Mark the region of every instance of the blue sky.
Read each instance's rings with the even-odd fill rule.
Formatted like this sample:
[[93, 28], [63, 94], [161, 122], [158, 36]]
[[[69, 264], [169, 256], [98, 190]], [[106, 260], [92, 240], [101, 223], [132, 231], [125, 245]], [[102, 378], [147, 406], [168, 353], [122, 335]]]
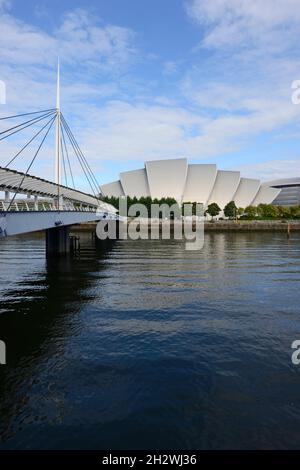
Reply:
[[[120, 171], [142, 167], [145, 160], [186, 156], [190, 162], [217, 163], [220, 168], [241, 170], [243, 176], [271, 179], [281, 176], [294, 176], [300, 173], [299, 144], [299, 127], [300, 107], [291, 103], [291, 83], [300, 78], [300, 52], [297, 45], [300, 22], [299, 0], [211, 0], [99, 0], [73, 1], [0, 0], [0, 48], [0, 79], [7, 84], [7, 104], [0, 107], [0, 114], [5, 115], [26, 110], [44, 109], [55, 105], [56, 56], [60, 55], [62, 79], [62, 110], [101, 184], [117, 179]], [[53, 178], [53, 139], [50, 135], [44, 151], [33, 173]], [[0, 151], [1, 165], [15, 152], [20, 140], [3, 141]], [[16, 168], [25, 169], [30, 157], [30, 150], [16, 161]], [[74, 170], [80, 182], [80, 172], [74, 163]]]

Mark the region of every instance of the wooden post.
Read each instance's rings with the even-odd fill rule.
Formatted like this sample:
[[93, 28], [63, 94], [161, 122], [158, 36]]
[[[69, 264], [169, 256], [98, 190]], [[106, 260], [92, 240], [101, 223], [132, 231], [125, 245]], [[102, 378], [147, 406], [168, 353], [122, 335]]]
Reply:
[[289, 239], [291, 235], [291, 225], [292, 224], [288, 223], [287, 228], [287, 238]]

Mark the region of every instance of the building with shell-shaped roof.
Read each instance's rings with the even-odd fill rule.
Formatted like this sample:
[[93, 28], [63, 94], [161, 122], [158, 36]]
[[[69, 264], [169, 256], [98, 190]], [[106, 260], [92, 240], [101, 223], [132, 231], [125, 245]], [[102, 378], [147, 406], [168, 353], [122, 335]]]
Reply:
[[264, 183], [262, 186], [259, 180], [241, 177], [239, 171], [218, 170], [215, 164], [189, 164], [186, 158], [173, 159], [149, 161], [145, 162], [145, 167], [137, 170], [122, 172], [119, 180], [101, 186], [101, 193], [105, 196], [111, 197], [130, 196], [139, 198], [145, 196], [160, 199], [166, 197], [174, 197], [179, 203], [188, 202], [194, 202], [203, 203], [204, 207], [213, 202], [217, 203], [223, 210], [228, 202], [235, 201], [237, 207], [246, 207], [250, 205], [257, 205], [261, 203], [270, 204], [276, 199], [282, 189]]

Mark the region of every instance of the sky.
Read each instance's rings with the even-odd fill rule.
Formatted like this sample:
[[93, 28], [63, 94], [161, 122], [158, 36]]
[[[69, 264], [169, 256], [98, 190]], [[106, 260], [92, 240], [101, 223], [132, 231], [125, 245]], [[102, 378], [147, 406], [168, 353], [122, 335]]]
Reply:
[[[300, 152], [299, 148], [300, 106], [292, 103], [292, 83], [300, 78], [300, 49], [298, 43], [300, 27], [300, 0], [139, 0], [0, 0], [0, 79], [6, 85], [6, 104], [0, 104], [0, 117], [55, 107], [56, 69], [58, 55], [61, 63], [61, 109], [100, 184], [118, 179], [119, 172], [143, 167], [145, 160], [186, 157], [190, 163], [216, 163], [220, 169], [240, 170], [243, 176], [266, 180], [300, 175]], [[30, 173], [52, 179], [54, 172], [54, 136], [50, 133]], [[0, 165], [4, 165], [33, 134], [29, 128], [22, 137], [18, 135], [0, 142]], [[14, 168], [24, 170], [30, 161], [35, 142], [15, 160]], [[80, 186], [85, 185], [78, 164], [72, 159], [75, 176]], [[8, 121], [0, 121], [2, 130]]]

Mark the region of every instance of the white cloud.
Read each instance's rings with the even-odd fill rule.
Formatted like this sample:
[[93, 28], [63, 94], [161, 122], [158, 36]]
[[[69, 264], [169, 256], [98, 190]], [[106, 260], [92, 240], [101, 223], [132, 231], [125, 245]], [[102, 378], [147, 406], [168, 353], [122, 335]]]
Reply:
[[[188, 13], [192, 18], [207, 28], [203, 43], [204, 45], [212, 47], [222, 47], [230, 45], [238, 48], [245, 44], [248, 48], [250, 44], [262, 44], [265, 49], [283, 49], [288, 45], [290, 46], [297, 37], [298, 30], [300, 22], [299, 0], [216, 0], [212, 1], [200, 0], [192, 0], [186, 3]], [[292, 46], [296, 46], [295, 42]]]
[[127, 28], [111, 25], [99, 26], [94, 20], [86, 11], [78, 9], [65, 15], [63, 22], [57, 31], [57, 40], [62, 54], [67, 60], [78, 61], [79, 56], [83, 60], [91, 61], [95, 65], [106, 66], [120, 68], [123, 64], [127, 64], [136, 51], [133, 45], [134, 35], [133, 31]]
[[23, 64], [27, 66], [36, 64], [51, 65], [56, 61], [57, 55], [61, 55], [66, 63], [73, 62], [88, 61], [92, 65], [101, 69], [118, 70], [129, 62], [136, 53], [134, 46], [134, 33], [130, 29], [113, 25], [103, 25], [84, 10], [78, 9], [65, 15], [59, 27], [51, 34], [31, 25], [27, 24], [0, 10], [1, 20], [0, 38], [1, 58], [6, 64], [19, 65]]
[[[203, 0], [190, 0], [186, 4], [188, 15], [199, 24], [199, 45], [194, 50], [194, 63], [181, 82], [181, 91], [189, 101], [194, 103], [195, 110], [207, 116], [207, 121], [202, 128], [202, 135], [193, 140], [193, 144], [212, 151], [211, 155], [219, 150], [221, 154], [232, 151], [240, 152], [240, 166], [244, 161], [243, 150], [259, 136], [267, 136], [271, 139], [276, 139], [276, 134], [281, 134], [281, 141], [286, 133], [299, 128], [299, 107], [291, 105], [291, 82], [299, 77], [300, 55], [297, 49], [297, 40], [300, 23], [299, 0], [215, 0], [211, 2]], [[274, 162], [274, 172], [281, 171], [276, 160], [260, 167], [255, 166], [252, 174], [257, 176], [260, 169], [263, 174], [272, 173], [272, 163]], [[285, 167], [285, 173], [291, 176], [299, 169], [299, 165]], [[243, 169], [252, 171], [250, 166]]]
[[[244, 115], [231, 113], [226, 115], [222, 114], [212, 118], [198, 112], [193, 112], [178, 106], [171, 105], [167, 108], [163, 105], [130, 104], [125, 102], [110, 102], [100, 111], [95, 109], [91, 116], [90, 125], [85, 127], [89, 130], [82, 132], [80, 137], [84, 148], [89, 157], [95, 161], [102, 160], [120, 161], [132, 160], [143, 161], [148, 159], [180, 157], [184, 155], [192, 159], [215, 159], [222, 155], [239, 150], [252, 140], [254, 136], [263, 132], [267, 133], [295, 121], [298, 117], [299, 109], [295, 106], [288, 102], [284, 105], [281, 101], [268, 101], [264, 102], [252, 103], [253, 111]], [[244, 162], [241, 156], [241, 164]]]
[[240, 165], [239, 168], [243, 173], [250, 177], [257, 178], [258, 174], [261, 180], [266, 181], [270, 181], [274, 179], [279, 179], [293, 177], [300, 175], [300, 157], [296, 159], [272, 160], [264, 162], [244, 165]]
[[189, 153], [188, 135], [195, 129], [198, 134], [205, 119], [200, 116], [179, 107], [167, 107], [159, 105], [131, 104], [124, 102], [110, 102], [100, 111], [95, 111], [92, 116], [93, 127], [89, 126], [89, 130], [82, 134], [83, 145], [88, 155], [93, 159], [118, 160], [142, 160], [159, 158], [169, 158]]
[[[76, 10], [65, 15], [58, 21], [59, 27], [54, 32], [50, 33], [19, 20], [0, 9], [0, 19], [1, 23], [0, 34], [1, 59], [0, 64], [0, 79], [6, 83], [7, 93], [7, 105], [4, 112], [10, 114], [27, 109], [44, 109], [54, 106], [55, 96], [55, 71], [58, 55], [61, 55], [62, 77], [62, 103], [73, 111], [81, 103], [85, 103], [89, 100], [96, 102], [101, 98], [114, 96], [120, 89], [117, 80], [120, 73], [124, 74], [136, 56], [133, 31], [113, 25], [104, 25], [98, 20], [82, 10]], [[7, 8], [7, 1], [0, 4]]]

